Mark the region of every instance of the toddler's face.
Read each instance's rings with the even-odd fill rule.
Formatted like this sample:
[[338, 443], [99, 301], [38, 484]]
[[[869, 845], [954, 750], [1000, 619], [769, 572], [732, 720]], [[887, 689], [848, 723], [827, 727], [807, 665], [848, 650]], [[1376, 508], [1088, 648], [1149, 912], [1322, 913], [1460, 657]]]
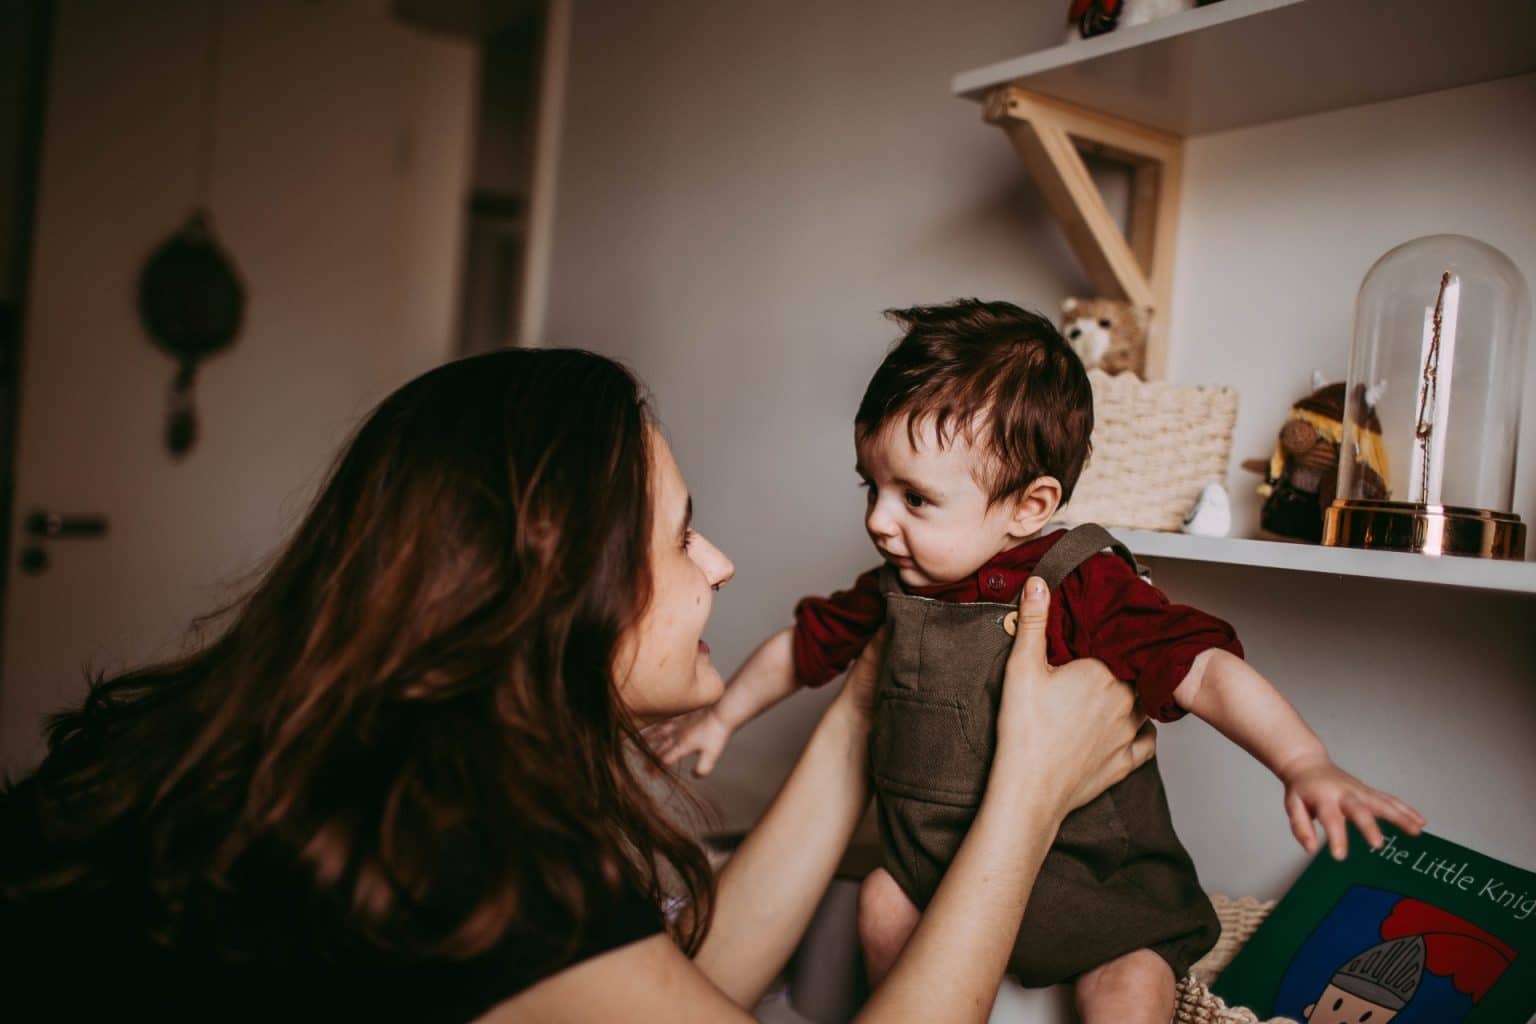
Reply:
[[1026, 539], [1040, 528], [1044, 521], [1020, 514], [1019, 501], [1005, 500], [989, 506], [987, 493], [978, 481], [986, 456], [959, 434], [941, 448], [931, 417], [918, 422], [915, 448], [909, 440], [906, 419], [890, 423], [877, 435], [858, 445], [857, 470], [868, 492], [865, 521], [869, 536], [882, 557], [896, 567], [905, 586], [925, 586], [956, 581], [975, 572], [994, 555]]

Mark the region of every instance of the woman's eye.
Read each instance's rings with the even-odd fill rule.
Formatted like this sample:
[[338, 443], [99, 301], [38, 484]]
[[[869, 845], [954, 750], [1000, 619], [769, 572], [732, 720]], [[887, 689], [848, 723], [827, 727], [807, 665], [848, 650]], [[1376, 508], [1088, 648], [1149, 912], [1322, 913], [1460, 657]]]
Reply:
[[908, 506], [915, 509], [922, 507], [928, 503], [923, 497], [915, 492], [909, 491], [905, 494], [905, 499]]
[[682, 549], [685, 551], [689, 550], [690, 546], [697, 535], [696, 531], [690, 528], [685, 531], [682, 540]]

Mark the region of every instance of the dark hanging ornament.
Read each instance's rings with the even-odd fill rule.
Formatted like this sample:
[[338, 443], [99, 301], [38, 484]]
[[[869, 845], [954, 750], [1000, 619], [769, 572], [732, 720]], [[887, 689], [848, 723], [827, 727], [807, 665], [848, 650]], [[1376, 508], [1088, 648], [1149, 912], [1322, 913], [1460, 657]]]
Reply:
[[204, 210], [197, 210], [177, 233], [155, 250], [141, 274], [138, 301], [140, 317], [152, 340], [179, 363], [171, 392], [165, 444], [173, 456], [184, 456], [197, 443], [198, 425], [192, 390], [198, 363], [233, 344], [241, 326], [245, 303], [244, 290], [235, 268], [214, 237]]
[[198, 441], [198, 422], [192, 391], [198, 363], [232, 344], [241, 328], [245, 304], [245, 291], [234, 264], [216, 240], [207, 211], [214, 156], [218, 82], [223, 21], [223, 0], [212, 5], [197, 172], [198, 206], [185, 224], [153, 252], [139, 280], [138, 306], [141, 320], [153, 341], [176, 360], [179, 365], [171, 389], [165, 439], [168, 450], [176, 458], [184, 456]]

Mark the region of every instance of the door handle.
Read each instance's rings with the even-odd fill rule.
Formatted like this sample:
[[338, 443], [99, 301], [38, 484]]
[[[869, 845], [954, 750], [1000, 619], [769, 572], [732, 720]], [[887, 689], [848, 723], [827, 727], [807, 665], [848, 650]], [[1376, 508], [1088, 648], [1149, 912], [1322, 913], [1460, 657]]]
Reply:
[[49, 554], [41, 542], [48, 540], [86, 539], [99, 538], [108, 533], [108, 520], [101, 516], [65, 516], [37, 509], [24, 518], [23, 527], [30, 540], [19, 553], [19, 565], [24, 573], [35, 576], [46, 572], [50, 563]]
[[24, 528], [31, 537], [38, 539], [78, 539], [99, 538], [108, 532], [108, 520], [103, 516], [66, 516], [39, 510], [26, 515]]

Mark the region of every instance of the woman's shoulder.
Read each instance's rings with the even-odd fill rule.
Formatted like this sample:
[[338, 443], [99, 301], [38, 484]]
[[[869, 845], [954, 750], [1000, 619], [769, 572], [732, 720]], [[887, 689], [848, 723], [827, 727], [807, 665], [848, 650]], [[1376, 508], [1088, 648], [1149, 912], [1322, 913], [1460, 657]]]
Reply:
[[752, 1018], [729, 998], [666, 936], [654, 935], [575, 963], [494, 1007], [482, 1020], [482, 1024], [510, 1024], [515, 1021], [556, 1019], [576, 1024], [618, 1024], [664, 1020], [735, 1021], [749, 1022]]

